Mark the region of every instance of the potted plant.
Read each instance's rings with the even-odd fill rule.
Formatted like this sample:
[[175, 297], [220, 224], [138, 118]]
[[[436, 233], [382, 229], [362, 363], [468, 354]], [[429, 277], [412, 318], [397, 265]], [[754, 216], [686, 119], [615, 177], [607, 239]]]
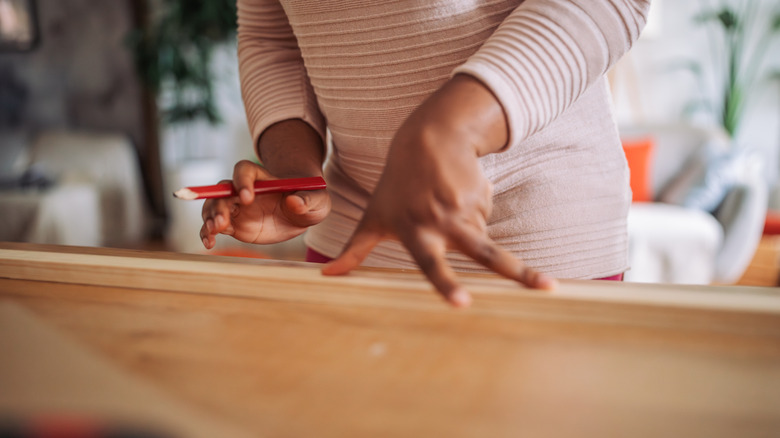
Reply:
[[236, 2], [229, 0], [161, 0], [151, 3], [151, 13], [147, 25], [132, 30], [127, 37], [127, 42], [132, 51], [138, 73], [143, 82], [159, 99], [164, 121], [173, 124], [201, 119], [214, 123], [220, 123], [220, 115], [214, 102], [213, 79], [210, 62], [216, 47], [234, 39], [236, 30]]
[[757, 0], [746, 0], [732, 1], [726, 0], [713, 7], [707, 1], [695, 19], [696, 23], [706, 28], [711, 51], [707, 66], [700, 62], [691, 62], [687, 66], [694, 73], [699, 84], [701, 96], [686, 107], [686, 113], [690, 114], [703, 110], [710, 114], [732, 139], [736, 138], [748, 104], [757, 91], [766, 85], [769, 78], [766, 63], [780, 35], [780, 4], [762, 5]]
[[[151, 96], [152, 105], [159, 116], [152, 120], [154, 133], [159, 139], [163, 193], [170, 193], [181, 186], [209, 184], [223, 178], [221, 159], [216, 155], [225, 146], [209, 139], [215, 136], [202, 134], [220, 130], [223, 119], [215, 90], [224, 81], [215, 74], [214, 56], [227, 45], [234, 44], [237, 24], [235, 0], [141, 0], [142, 22], [127, 35], [126, 41], [132, 53], [138, 75]], [[167, 224], [163, 232], [168, 245], [173, 251], [196, 252], [203, 248], [197, 233], [200, 227], [200, 204], [176, 202], [169, 196], [162, 201], [166, 204]]]

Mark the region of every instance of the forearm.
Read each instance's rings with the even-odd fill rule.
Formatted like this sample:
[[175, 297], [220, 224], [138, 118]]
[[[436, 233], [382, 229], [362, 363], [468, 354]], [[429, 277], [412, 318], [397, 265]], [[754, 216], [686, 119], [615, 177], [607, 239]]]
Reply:
[[467, 62], [455, 69], [456, 73], [465, 73], [477, 78], [496, 94], [506, 114], [509, 125], [509, 147], [515, 146], [530, 136], [546, 127], [571, 106], [591, 85], [600, 80], [608, 70], [633, 44], [644, 25], [649, 4], [649, 0], [611, 0], [594, 2], [585, 0], [526, 0], [511, 13], [493, 34]]
[[264, 165], [278, 176], [319, 173], [323, 157], [322, 142], [326, 132], [325, 121], [319, 111], [316, 98], [307, 75], [296, 39], [282, 6], [278, 0], [239, 0], [237, 4], [238, 12], [238, 54], [242, 96], [246, 111], [249, 131]]
[[[410, 122], [423, 124], [426, 130], [433, 130], [434, 136], [439, 133], [459, 138], [459, 142], [451, 143], [472, 149], [477, 156], [481, 156], [502, 150], [507, 144], [508, 134], [507, 120], [500, 102], [487, 87], [474, 77], [464, 74], [457, 74], [427, 100], [410, 117]], [[447, 144], [447, 142], [434, 141], [438, 144]], [[440, 151], [445, 154], [450, 151]]]
[[257, 149], [258, 155], [264, 167], [273, 175], [282, 178], [304, 177], [311, 176], [321, 176], [325, 150], [322, 139], [318, 133], [307, 123], [299, 119], [292, 119], [273, 124], [263, 132], [258, 141]]

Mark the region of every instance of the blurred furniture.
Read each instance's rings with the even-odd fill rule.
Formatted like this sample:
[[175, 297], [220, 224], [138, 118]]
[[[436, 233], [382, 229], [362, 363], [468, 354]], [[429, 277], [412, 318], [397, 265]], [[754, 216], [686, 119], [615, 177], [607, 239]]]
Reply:
[[146, 229], [141, 177], [134, 148], [129, 139], [120, 134], [79, 131], [54, 131], [41, 133], [30, 142], [26, 152], [26, 166], [54, 183], [37, 187], [19, 187], [0, 191], [0, 208], [4, 210], [0, 240], [87, 246], [134, 246], [143, 238]]
[[98, 189], [94, 184], [76, 182], [56, 184], [40, 170], [30, 164], [30, 145], [28, 133], [21, 130], [4, 130], [0, 136], [0, 207], [4, 213], [0, 217], [0, 240], [71, 245], [96, 246], [101, 243], [102, 233], [100, 219], [100, 202]]
[[15, 241], [67, 245], [90, 246], [99, 246], [102, 241], [102, 225], [100, 219], [100, 199], [97, 187], [91, 184], [69, 183], [42, 189], [33, 188], [6, 190], [0, 190], [0, 207], [4, 211], [0, 218], [0, 241]]
[[71, 183], [76, 182], [92, 184], [97, 187], [100, 202], [101, 246], [125, 246], [137, 244], [144, 236], [145, 221], [141, 174], [134, 148], [129, 138], [122, 134], [80, 131], [53, 131], [41, 133], [33, 143], [31, 158], [32, 164], [61, 183]]
[[636, 202], [631, 205], [628, 219], [630, 246], [630, 270], [626, 274], [626, 281], [701, 284], [717, 283], [733, 284], [740, 278], [751, 260], [760, 240], [767, 206], [768, 190], [762, 176], [761, 160], [749, 153], [730, 148], [729, 142], [720, 131], [682, 124], [621, 127], [622, 139], [651, 138], [654, 142], [648, 165], [649, 183], [652, 190], [652, 202]]

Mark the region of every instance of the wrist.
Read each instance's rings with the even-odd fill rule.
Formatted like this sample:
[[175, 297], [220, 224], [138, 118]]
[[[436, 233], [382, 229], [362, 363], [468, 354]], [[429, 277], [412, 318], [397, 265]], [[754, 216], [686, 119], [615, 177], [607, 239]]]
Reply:
[[506, 147], [509, 136], [507, 120], [503, 108], [498, 100], [486, 86], [474, 77], [463, 74], [458, 74], [451, 79], [423, 104], [429, 122], [455, 135], [470, 146], [477, 157], [501, 151]]
[[322, 176], [322, 165], [324, 158], [324, 148], [322, 138], [309, 124], [299, 119], [283, 120], [270, 126], [261, 135], [257, 144], [257, 154], [263, 166], [273, 175], [280, 178], [287, 178], [317, 176]]

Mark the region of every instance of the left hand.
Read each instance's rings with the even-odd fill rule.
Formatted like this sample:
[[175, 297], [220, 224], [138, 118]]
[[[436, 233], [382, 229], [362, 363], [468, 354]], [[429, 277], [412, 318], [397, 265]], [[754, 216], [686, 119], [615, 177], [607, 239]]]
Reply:
[[502, 108], [490, 91], [475, 78], [458, 74], [415, 110], [399, 129], [392, 142], [385, 169], [360, 223], [341, 255], [323, 268], [325, 275], [345, 274], [360, 264], [381, 240], [390, 238], [399, 239], [440, 294], [453, 305], [461, 307], [470, 305], [471, 296], [460, 284], [445, 256], [447, 248], [457, 249], [493, 271], [533, 288], [552, 289], [556, 281], [532, 269], [490, 239], [486, 232], [486, 222], [492, 206], [492, 186], [482, 173], [478, 157], [502, 149], [507, 141], [507, 125]]

